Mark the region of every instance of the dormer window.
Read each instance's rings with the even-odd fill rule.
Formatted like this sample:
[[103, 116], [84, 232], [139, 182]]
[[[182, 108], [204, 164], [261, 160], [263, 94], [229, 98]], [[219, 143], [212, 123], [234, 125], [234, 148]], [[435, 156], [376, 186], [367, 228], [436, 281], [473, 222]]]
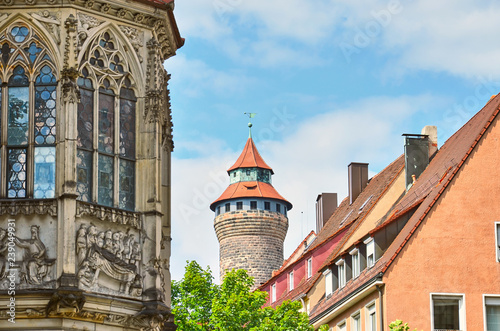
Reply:
[[338, 287], [341, 288], [345, 286], [346, 282], [346, 269], [345, 260], [343, 259], [341, 259], [335, 263], [338, 267]]
[[363, 242], [366, 244], [366, 260], [367, 266], [368, 268], [372, 267], [375, 263], [375, 243], [373, 239], [373, 237], [371, 237], [367, 239]]
[[307, 278], [313, 277], [312, 276], [312, 258], [309, 258], [307, 261]]
[[360, 261], [360, 253], [358, 249], [356, 248], [355, 248], [348, 253], [351, 255], [352, 263], [352, 278], [355, 278], [359, 276], [361, 268]]
[[328, 298], [333, 292], [333, 277], [332, 273], [330, 269], [327, 269], [323, 274], [325, 278], [325, 296]]

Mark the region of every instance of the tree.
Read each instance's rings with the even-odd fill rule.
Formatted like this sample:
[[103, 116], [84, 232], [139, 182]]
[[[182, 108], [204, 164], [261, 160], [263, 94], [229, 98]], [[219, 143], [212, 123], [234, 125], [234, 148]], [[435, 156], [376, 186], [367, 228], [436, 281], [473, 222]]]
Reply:
[[213, 330], [210, 326], [210, 318], [211, 314], [212, 300], [217, 294], [219, 290], [217, 285], [213, 284], [213, 277], [209, 268], [204, 271], [196, 261], [191, 261], [186, 265], [184, 278], [180, 282], [172, 281], [172, 311], [175, 316], [175, 322], [179, 330], [187, 330], [198, 331]]
[[220, 287], [214, 284], [210, 269], [203, 270], [195, 260], [187, 263], [183, 280], [172, 282], [172, 311], [175, 317], [175, 322], [179, 331], [238, 331], [242, 330], [255, 331], [312, 331], [307, 314], [300, 312], [301, 304], [297, 302], [286, 301], [275, 309], [268, 307], [262, 307], [267, 299], [267, 293], [259, 290], [250, 291], [253, 284], [253, 278], [249, 276], [245, 270], [233, 270], [227, 273]]
[[[410, 327], [409, 328], [408, 323], [403, 324], [403, 321], [401, 320], [396, 320], [389, 324], [389, 327], [390, 331], [409, 331]], [[412, 330], [415, 331], [419, 331], [416, 329]]]

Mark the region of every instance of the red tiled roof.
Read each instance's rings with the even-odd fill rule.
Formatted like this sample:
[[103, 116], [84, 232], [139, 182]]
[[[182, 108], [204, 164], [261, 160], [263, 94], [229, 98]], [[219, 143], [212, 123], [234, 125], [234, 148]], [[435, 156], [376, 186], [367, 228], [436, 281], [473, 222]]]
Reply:
[[376, 263], [374, 267], [367, 269], [357, 278], [347, 283], [345, 287], [335, 292], [330, 298], [321, 301], [311, 310], [310, 319], [318, 318], [330, 307], [357, 290], [378, 274], [385, 273], [430, 211], [466, 161], [494, 120], [496, 120], [500, 111], [500, 97], [496, 96], [486, 104], [487, 105], [453, 135], [447, 140], [415, 183], [394, 209], [392, 216], [381, 222], [379, 226], [370, 232], [375, 232], [409, 212], [414, 211], [407, 223], [383, 255]]
[[[308, 240], [313, 236], [316, 237], [316, 234], [312, 229], [311, 232], [306, 236], [289, 257], [290, 258], [286, 259], [279, 270], [277, 270], [277, 273], [279, 273], [290, 265], [297, 261], [302, 255], [305, 250], [306, 249]], [[315, 238], [314, 239], [311, 240], [315, 240]]]
[[211, 210], [215, 212], [215, 205], [225, 200], [240, 198], [266, 198], [280, 200], [287, 204], [287, 209], [289, 210], [294, 206], [284, 198], [275, 190], [273, 186], [267, 183], [255, 181], [245, 181], [231, 184], [218, 199], [213, 202], [210, 206]]
[[267, 165], [259, 153], [254, 143], [252, 138], [248, 138], [248, 139], [242, 153], [241, 154], [233, 166], [228, 169], [228, 172], [240, 168], [251, 168], [256, 167], [270, 170], [273, 175], [274, 173], [272, 168]]
[[[474, 116], [460, 129], [446, 141], [412, 188], [409, 190], [407, 195], [402, 199], [401, 204], [408, 205], [420, 199], [424, 199], [409, 221], [386, 251], [383, 257], [386, 263], [382, 271], [385, 272], [396, 258], [399, 253], [404, 247], [418, 227], [422, 222], [468, 158], [494, 120], [496, 120], [500, 110], [500, 96], [498, 96], [492, 99]], [[434, 182], [436, 178], [440, 179], [428, 190], [423, 190], [422, 187]], [[422, 192], [419, 196], [418, 192]]]

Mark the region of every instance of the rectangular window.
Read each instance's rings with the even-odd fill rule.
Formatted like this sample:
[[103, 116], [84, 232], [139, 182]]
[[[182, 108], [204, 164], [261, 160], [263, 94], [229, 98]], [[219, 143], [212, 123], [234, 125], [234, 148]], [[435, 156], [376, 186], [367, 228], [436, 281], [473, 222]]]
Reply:
[[230, 203], [226, 203], [225, 206], [225, 212], [229, 212], [230, 210]]
[[281, 205], [280, 204], [276, 204], [276, 212], [281, 212]]
[[364, 241], [364, 242], [366, 245], [366, 260], [367, 266], [368, 268], [372, 267], [375, 263], [375, 243], [372, 237], [371, 237]]
[[337, 330], [340, 331], [346, 331], [346, 322], [344, 321], [340, 323], [337, 326]]
[[351, 254], [352, 264], [352, 278], [355, 278], [359, 276], [360, 272], [360, 257], [359, 250], [356, 248], [349, 252], [350, 256]]
[[276, 284], [273, 284], [271, 287], [271, 301], [273, 304], [276, 300]]
[[294, 288], [294, 273], [292, 270], [289, 274], [289, 291], [292, 291]]
[[253, 210], [257, 209], [257, 201], [250, 201], [250, 209]]
[[243, 202], [240, 201], [236, 203], [236, 209], [238, 210], [242, 210], [243, 208]]
[[338, 268], [338, 287], [341, 288], [345, 286], [346, 282], [346, 268], [345, 261], [346, 260], [342, 259], [338, 261], [337, 260], [336, 264]]
[[351, 316], [351, 331], [361, 331], [361, 316], [359, 311], [357, 312]]
[[332, 273], [330, 269], [328, 269], [323, 273], [325, 278], [325, 296], [328, 297], [333, 293], [333, 280]]
[[465, 310], [463, 296], [461, 295], [451, 295], [431, 294], [432, 320], [432, 324], [433, 330], [461, 330], [461, 328], [465, 327]]
[[366, 307], [366, 330], [369, 331], [377, 331], [377, 324], [376, 311], [376, 307], [375, 302], [374, 302], [367, 306]]
[[500, 331], [500, 297], [484, 297], [485, 307], [486, 331]]
[[312, 258], [309, 258], [307, 261], [307, 278], [310, 278], [312, 275]]
[[217, 208], [217, 215], [220, 215], [221, 211], [221, 207], [219, 205]]
[[499, 262], [500, 262], [500, 222], [496, 222], [495, 225], [495, 230], [496, 242], [495, 240], [496, 246], [496, 261]]
[[270, 204], [270, 202], [269, 201], [265, 201], [264, 204], [264, 208], [265, 210], [269, 210], [271, 209]]

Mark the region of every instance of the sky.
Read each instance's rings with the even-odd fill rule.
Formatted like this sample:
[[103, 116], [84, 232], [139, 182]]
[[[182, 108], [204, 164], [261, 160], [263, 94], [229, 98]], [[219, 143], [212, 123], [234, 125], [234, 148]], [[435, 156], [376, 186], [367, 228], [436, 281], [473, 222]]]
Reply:
[[174, 127], [174, 151], [172, 155], [172, 248], [170, 270], [174, 280], [182, 279], [186, 261], [195, 260], [204, 267], [209, 266], [217, 283], [219, 279], [219, 246], [213, 227], [214, 214], [209, 208], [210, 203], [217, 199], [229, 184], [227, 169], [236, 161], [248, 137], [248, 118], [244, 113], [254, 112], [252, 136], [262, 157], [274, 169], [273, 186], [295, 207], [288, 213], [289, 227], [284, 249], [286, 259], [315, 225], [315, 203], [318, 193], [338, 192], [339, 202], [347, 196], [347, 165], [352, 162], [368, 162], [371, 177], [403, 153], [403, 133], [419, 133], [425, 125], [437, 125], [439, 146], [481, 109], [489, 99], [500, 91], [500, 47], [497, 41], [500, 28], [500, 3], [496, 1], [422, 0], [418, 1], [378, 0], [300, 0], [176, 0], [174, 12], [181, 35], [187, 41], [176, 55], [166, 61], [165, 67], [172, 77], [169, 83]]

